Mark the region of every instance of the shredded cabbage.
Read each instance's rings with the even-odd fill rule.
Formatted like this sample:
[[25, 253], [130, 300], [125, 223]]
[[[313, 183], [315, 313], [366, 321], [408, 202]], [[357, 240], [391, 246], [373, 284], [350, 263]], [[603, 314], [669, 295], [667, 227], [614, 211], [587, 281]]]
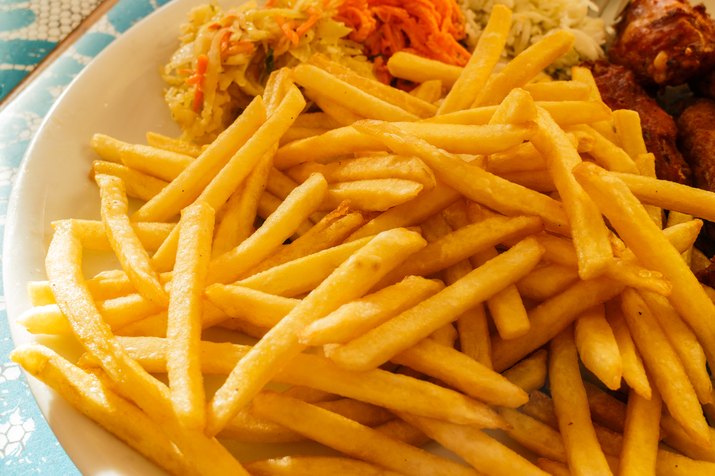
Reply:
[[337, 0], [316, 1], [312, 0], [269, 0], [264, 8], [253, 1], [225, 11], [213, 3], [194, 8], [189, 14], [188, 21], [181, 27], [180, 44], [163, 71], [163, 77], [168, 86], [164, 95], [175, 121], [183, 128], [183, 139], [199, 143], [209, 142], [228, 126], [253, 97], [260, 94], [271, 71], [305, 61], [315, 53], [320, 53], [365, 75], [372, 75], [372, 66], [362, 52], [362, 46], [345, 38], [352, 30], [341, 23], [332, 19], [337, 7]]
[[458, 0], [464, 13], [466, 22], [467, 42], [471, 50], [474, 47], [494, 5], [501, 4], [510, 8], [513, 13], [512, 27], [505, 50], [506, 59], [512, 58], [553, 30], [564, 29], [572, 32], [575, 36], [574, 48], [551, 66], [548, 72], [553, 75], [560, 76], [568, 75], [570, 66], [574, 65], [586, 60], [595, 60], [604, 56], [603, 46], [607, 39], [607, 29], [603, 20], [590, 15], [598, 9], [590, 0]]

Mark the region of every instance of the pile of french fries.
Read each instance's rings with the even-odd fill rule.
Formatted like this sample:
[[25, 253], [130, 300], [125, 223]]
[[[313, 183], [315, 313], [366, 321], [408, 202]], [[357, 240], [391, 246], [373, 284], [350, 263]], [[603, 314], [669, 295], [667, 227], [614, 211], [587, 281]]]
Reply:
[[[574, 37], [563, 30], [547, 36], [501, 68], [497, 67], [511, 22], [511, 11], [497, 5], [468, 65], [461, 70], [400, 52], [387, 63], [393, 75], [419, 83], [410, 93], [362, 77], [322, 57], [273, 73], [265, 89], [215, 141], [203, 147], [149, 132], [146, 146], [96, 134], [91, 145], [99, 156], [91, 171], [100, 193], [101, 220], [57, 220], [46, 260], [47, 281], [29, 283], [33, 306], [20, 319], [29, 332], [76, 338], [84, 353], [73, 362], [41, 344], [17, 348], [11, 357], [87, 415], [170, 473], [187, 474], [629, 475], [715, 474], [715, 432], [705, 416], [713, 418], [713, 388], [707, 365], [715, 365], [715, 292], [697, 282], [689, 263], [703, 219], [715, 221], [715, 194], [656, 179], [636, 112], [606, 108], [588, 70], [577, 66], [570, 81], [549, 80], [541, 71], [570, 48]], [[83, 250], [112, 250], [119, 266], [87, 278], [82, 273]], [[291, 444], [309, 439], [335, 451], [324, 456], [303, 455]], [[250, 443], [284, 454], [257, 462]], [[455, 459], [421, 448], [430, 439], [460, 457]]]

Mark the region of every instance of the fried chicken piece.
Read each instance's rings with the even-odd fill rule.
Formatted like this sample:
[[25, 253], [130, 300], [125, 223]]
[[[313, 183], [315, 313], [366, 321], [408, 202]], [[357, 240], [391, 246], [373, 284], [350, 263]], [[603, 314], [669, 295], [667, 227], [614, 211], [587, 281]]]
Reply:
[[679, 131], [680, 149], [691, 167], [693, 172], [693, 183], [699, 188], [715, 192], [715, 101], [708, 99], [699, 99], [684, 110], [677, 120], [677, 124]]
[[664, 85], [675, 85], [684, 83], [694, 77], [705, 73], [715, 66], [715, 24], [706, 11], [704, 5], [693, 6], [686, 0], [633, 0], [627, 8], [622, 20], [617, 27], [617, 36], [608, 53], [611, 61], [632, 69], [640, 81], [651, 84]]
[[592, 72], [604, 102], [612, 109], [632, 109], [639, 113], [647, 150], [655, 155], [656, 174], [658, 178], [686, 184], [690, 184], [691, 174], [690, 168], [676, 146], [678, 132], [673, 118], [662, 109], [657, 104], [636, 81], [633, 71], [621, 66], [602, 61], [588, 65]]

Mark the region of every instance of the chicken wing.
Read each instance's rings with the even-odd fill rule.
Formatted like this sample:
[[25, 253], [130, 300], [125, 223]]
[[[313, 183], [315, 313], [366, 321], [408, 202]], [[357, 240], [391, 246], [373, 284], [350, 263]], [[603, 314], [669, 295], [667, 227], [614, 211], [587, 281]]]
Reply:
[[658, 105], [637, 82], [632, 71], [622, 66], [601, 61], [588, 65], [591, 69], [604, 102], [612, 109], [632, 109], [639, 113], [647, 150], [655, 155], [656, 174], [658, 178], [688, 184], [691, 179], [691, 170], [679, 151], [676, 144], [678, 133], [674, 119], [662, 109]]
[[634, 71], [640, 81], [651, 84], [664, 85], [675, 85], [684, 83], [691, 79], [708, 71], [715, 65], [715, 23], [708, 15], [703, 5], [692, 6], [687, 0], [633, 0], [627, 8], [621, 21], [617, 26], [617, 35], [607, 54], [612, 62], [628, 67]]

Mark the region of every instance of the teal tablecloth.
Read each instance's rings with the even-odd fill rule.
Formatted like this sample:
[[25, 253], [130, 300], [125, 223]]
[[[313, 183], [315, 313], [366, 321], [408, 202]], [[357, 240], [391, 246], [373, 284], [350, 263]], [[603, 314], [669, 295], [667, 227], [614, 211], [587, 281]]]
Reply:
[[[84, 35], [45, 70], [14, 99], [0, 110], [0, 232], [4, 232], [5, 219], [10, 192], [19, 166], [30, 142], [48, 111], [66, 86], [98, 53], [135, 23], [170, 0], [119, 0], [117, 4]], [[79, 473], [59, 444], [40, 412], [29, 389], [19, 366], [9, 361], [8, 356], [13, 347], [8, 325], [3, 292], [0, 287], [0, 475], [50, 474], [55, 475], [71, 475]], [[30, 3], [17, 0], [0, 0], [0, 33], [8, 19], [4, 14], [12, 7]], [[67, 3], [78, 5], [88, 4], [90, 0], [73, 0]], [[66, 3], [43, 0], [45, 4]], [[0, 64], [9, 62], [7, 58], [0, 58]]]

